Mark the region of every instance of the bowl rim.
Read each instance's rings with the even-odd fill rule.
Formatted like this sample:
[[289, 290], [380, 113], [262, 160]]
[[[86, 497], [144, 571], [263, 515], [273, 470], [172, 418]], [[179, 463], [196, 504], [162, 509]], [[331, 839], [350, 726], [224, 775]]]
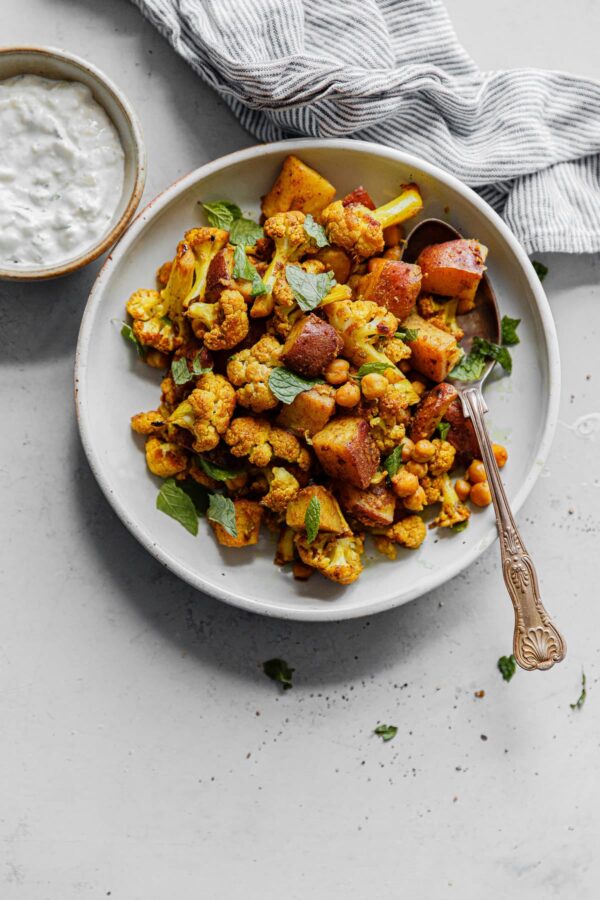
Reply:
[[[141, 122], [126, 96], [116, 84], [95, 65], [74, 53], [62, 49], [37, 45], [16, 45], [14, 46], [0, 46], [0, 57], [14, 55], [37, 55], [43, 58], [58, 59], [72, 65], [75, 74], [78, 70], [91, 76], [108, 91], [121, 111], [130, 131], [132, 142], [131, 150], [135, 175], [133, 186], [126, 207], [118, 220], [107, 234], [82, 254], [66, 263], [17, 270], [0, 268], [0, 280], [11, 281], [41, 281], [69, 274], [80, 269], [94, 260], [117, 242], [129, 224], [139, 205], [145, 186], [147, 166], [147, 157]], [[115, 126], [113, 118], [99, 99], [95, 97]]]
[[339, 621], [373, 615], [406, 603], [423, 595], [449, 581], [473, 563], [498, 538], [495, 527], [489, 529], [485, 536], [456, 556], [454, 563], [446, 567], [442, 576], [433, 570], [412, 590], [373, 602], [362, 602], [351, 608], [336, 607], [335, 603], [324, 602], [320, 609], [289, 609], [282, 604], [257, 601], [217, 584], [207, 585], [200, 574], [174, 559], [157, 545], [143, 525], [130, 516], [126, 507], [112, 490], [96, 452], [91, 431], [91, 419], [87, 403], [87, 352], [92, 334], [98, 297], [115, 266], [145, 227], [148, 217], [157, 213], [198, 181], [226, 167], [272, 154], [327, 147], [344, 151], [368, 152], [418, 169], [447, 185], [461, 195], [488, 218], [516, 255], [534, 295], [546, 341], [548, 368], [547, 412], [536, 456], [512, 503], [512, 509], [515, 514], [524, 503], [545, 464], [557, 426], [560, 397], [560, 361], [557, 335], [550, 307], [540, 281], [524, 249], [498, 214], [474, 191], [448, 172], [411, 154], [371, 142], [348, 139], [329, 139], [295, 138], [251, 147], [212, 160], [174, 182], [146, 205], [138, 214], [122, 239], [104, 263], [91, 290], [81, 322], [75, 357], [74, 384], [76, 411], [82, 444], [91, 469], [103, 493], [123, 523], [142, 545], [167, 568], [194, 588], [238, 608], [275, 618], [303, 621]]

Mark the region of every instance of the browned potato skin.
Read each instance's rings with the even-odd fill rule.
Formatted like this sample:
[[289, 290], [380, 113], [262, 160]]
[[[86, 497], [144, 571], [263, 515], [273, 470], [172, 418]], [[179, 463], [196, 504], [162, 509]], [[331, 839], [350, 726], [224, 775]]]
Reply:
[[383, 484], [371, 486], [366, 490], [361, 490], [345, 482], [336, 482], [334, 488], [344, 511], [355, 518], [366, 526], [386, 526], [393, 525], [396, 502], [395, 494]]
[[456, 341], [453, 336], [442, 330], [414, 312], [402, 324], [408, 329], [418, 330], [417, 338], [413, 341], [407, 342], [411, 348], [412, 354], [410, 361], [413, 369], [435, 382], [443, 382], [460, 358], [460, 350]]
[[279, 212], [286, 212], [292, 210], [297, 210], [317, 216], [334, 198], [336, 190], [326, 179], [295, 156], [291, 155], [285, 159], [280, 172], [269, 192], [262, 199], [261, 207], [263, 213], [267, 218]]
[[447, 441], [454, 446], [457, 452], [457, 460], [463, 464], [467, 464], [474, 458], [481, 458], [480, 449], [474, 428], [470, 419], [464, 416], [460, 400], [456, 398], [450, 405], [444, 416], [445, 420], [450, 423], [451, 427], [446, 437]]
[[339, 353], [343, 345], [342, 340], [335, 329], [328, 323], [313, 313], [301, 318], [294, 324], [284, 345], [281, 357], [287, 367], [306, 378], [314, 378], [321, 374], [328, 365]]
[[360, 185], [343, 198], [342, 203], [345, 207], [355, 204], [359, 204], [364, 206], [371, 210], [376, 210], [376, 205], [367, 190], [361, 185]]
[[444, 417], [448, 409], [458, 396], [456, 389], [452, 384], [442, 383], [433, 387], [423, 398], [417, 408], [410, 431], [410, 437], [415, 443], [420, 440], [429, 439], [439, 423]]
[[224, 289], [231, 287], [233, 267], [233, 260], [234, 252], [231, 247], [226, 247], [217, 253], [210, 263], [207, 273], [204, 301], [209, 303], [213, 303], [218, 301]]
[[337, 500], [332, 493], [322, 486], [318, 485], [309, 485], [301, 490], [296, 497], [288, 506], [286, 513], [286, 525], [296, 531], [305, 531], [305, 518], [308, 505], [312, 498], [316, 497], [320, 504], [320, 511], [319, 532], [332, 533], [338, 535], [348, 535], [352, 533], [344, 518]]
[[315, 258], [322, 262], [327, 270], [333, 271], [336, 281], [341, 284], [346, 283], [350, 275], [352, 266], [352, 262], [348, 254], [341, 248], [330, 246], [320, 249]]
[[462, 301], [468, 304], [473, 304], [478, 285], [485, 270], [485, 260], [488, 252], [487, 247], [472, 239], [460, 239], [426, 247], [421, 253], [416, 261], [422, 270], [423, 282], [423, 290], [444, 296], [455, 297]]
[[278, 424], [300, 437], [306, 436], [310, 437], [322, 430], [334, 414], [335, 410], [335, 389], [328, 385], [318, 385], [298, 395], [291, 404], [283, 406], [277, 420]]
[[313, 448], [323, 469], [332, 477], [349, 483], [364, 490], [369, 484], [376, 471], [380, 461], [380, 453], [370, 434], [369, 427], [366, 421], [357, 417], [338, 417], [333, 419], [319, 432], [313, 438]]
[[410, 314], [414, 308], [421, 289], [421, 271], [418, 266], [400, 261], [385, 259], [372, 259], [369, 264], [369, 273], [362, 278], [359, 290], [360, 295], [363, 299], [372, 301], [386, 308], [401, 320]]
[[244, 499], [237, 499], [233, 501], [235, 508], [237, 532], [237, 537], [233, 537], [218, 523], [208, 519], [209, 523], [213, 529], [217, 540], [221, 545], [232, 548], [239, 548], [254, 545], [258, 542], [263, 509], [258, 502]]

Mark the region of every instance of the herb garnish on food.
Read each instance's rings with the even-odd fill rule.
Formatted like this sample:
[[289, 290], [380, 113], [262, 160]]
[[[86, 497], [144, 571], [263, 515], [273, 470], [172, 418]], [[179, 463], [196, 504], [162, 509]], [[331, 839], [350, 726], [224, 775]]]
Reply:
[[390, 479], [396, 475], [402, 464], [402, 444], [400, 444], [390, 453], [384, 461], [384, 467]]
[[165, 480], [161, 487], [156, 500], [156, 508], [178, 521], [189, 532], [195, 536], [198, 532], [198, 514], [193, 500], [179, 485], [173, 478]]
[[443, 420], [438, 423], [435, 429], [439, 436], [442, 440], [446, 440], [449, 431], [452, 425], [448, 422]]
[[360, 379], [369, 374], [375, 373], [378, 374], [382, 374], [389, 369], [393, 367], [392, 363], [370, 362], [371, 363], [366, 363], [360, 366], [356, 377]]
[[308, 543], [312, 543], [317, 536], [320, 524], [321, 508], [320, 502], [316, 496], [313, 496], [308, 503], [305, 515], [305, 521], [306, 535]]
[[221, 494], [211, 493], [207, 513], [207, 518], [221, 525], [227, 533], [233, 537], [237, 537], [237, 530], [235, 506], [231, 499]]
[[121, 334], [124, 339], [135, 346], [139, 356], [143, 359], [145, 358], [145, 348], [138, 340], [130, 325], [126, 323], [122, 323]]
[[269, 387], [276, 398], [286, 404], [290, 404], [301, 393], [310, 389], [316, 385], [324, 383], [323, 379], [306, 379], [287, 369], [288, 368], [277, 366], [271, 372], [269, 378]]
[[337, 283], [332, 271], [317, 274], [306, 272], [298, 266], [287, 265], [285, 271], [287, 280], [296, 301], [302, 310], [306, 312], [311, 311], [318, 307], [321, 302]]
[[197, 457], [199, 464], [207, 476], [217, 481], [227, 481], [237, 478], [241, 473], [239, 470], [237, 471], [225, 469], [200, 456]]
[[329, 245], [329, 243], [324, 228], [316, 222], [311, 214], [306, 214], [303, 225], [304, 229], [308, 236], [312, 238], [318, 248], [322, 248]]
[[192, 362], [192, 367], [190, 372], [187, 358], [182, 357], [173, 361], [171, 365], [171, 374], [176, 385], [183, 385], [187, 383], [195, 377], [205, 374], [213, 370], [209, 367], [203, 367], [201, 364], [201, 355], [199, 352]]
[[395, 333], [395, 337], [405, 342], [411, 342], [416, 340], [419, 333], [418, 329], [403, 328]]
[[251, 290], [251, 296], [257, 296], [267, 292], [267, 288], [253, 264], [249, 260], [242, 245], [238, 244], [235, 248], [234, 253], [234, 262], [232, 274], [234, 279], [238, 279], [250, 281], [252, 285]]
[[204, 203], [202, 205], [211, 226], [229, 231], [229, 239], [231, 243], [246, 246], [253, 246], [264, 234], [262, 227], [251, 220], [243, 217], [241, 210], [236, 204], [224, 200]]
[[479, 380], [483, 373], [487, 359], [493, 359], [499, 363], [509, 375], [512, 370], [512, 359], [507, 348], [477, 336], [473, 339], [472, 348], [469, 354], [462, 358], [450, 373], [450, 377], [466, 382]]
[[263, 663], [263, 668], [264, 674], [271, 679], [281, 684], [284, 691], [292, 688], [292, 676], [295, 670], [289, 666], [285, 660], [278, 658], [273, 658]]

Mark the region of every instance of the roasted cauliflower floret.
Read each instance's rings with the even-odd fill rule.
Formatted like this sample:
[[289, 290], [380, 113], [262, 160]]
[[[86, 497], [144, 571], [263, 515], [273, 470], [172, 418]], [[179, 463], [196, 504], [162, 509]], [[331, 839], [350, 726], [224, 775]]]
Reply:
[[226, 350], [234, 347], [247, 337], [249, 329], [249, 322], [245, 299], [238, 290], [226, 289], [221, 294], [219, 299], [214, 303], [194, 302], [189, 306], [187, 314], [191, 321], [192, 329], [197, 337], [203, 337], [204, 345], [211, 350]]
[[398, 321], [394, 315], [372, 301], [362, 301], [342, 300], [327, 304], [325, 311], [330, 324], [336, 329], [343, 342], [343, 355], [357, 366], [372, 362], [384, 363], [394, 368], [393, 363], [376, 348], [381, 339], [393, 336], [398, 328]]
[[315, 569], [330, 580], [346, 586], [356, 581], [363, 569], [361, 557], [364, 550], [364, 542], [361, 536], [355, 535], [338, 537], [334, 535], [324, 534], [319, 534], [312, 543], [308, 542], [305, 534], [298, 533], [295, 538], [296, 546], [301, 559], [305, 564]]
[[[275, 300], [273, 289], [277, 279], [285, 276], [285, 269], [286, 265], [299, 259], [309, 251], [317, 249], [304, 228], [305, 214], [299, 211], [291, 211], [277, 213], [266, 220], [264, 227], [265, 235], [273, 240], [275, 247], [272, 259], [263, 276], [263, 282], [268, 291], [256, 298], [251, 311], [251, 317], [264, 317], [270, 315], [273, 311]], [[280, 292], [285, 289], [281, 287]]]
[[185, 451], [181, 446], [168, 442], [162, 441], [155, 437], [149, 437], [145, 446], [146, 461], [149, 469], [153, 474], [163, 478], [173, 477], [186, 470], [188, 462], [188, 457]]
[[259, 413], [276, 407], [279, 402], [270, 389], [269, 384], [269, 377], [273, 368], [281, 365], [280, 359], [282, 351], [282, 345], [271, 335], [265, 335], [252, 347], [241, 351], [231, 357], [227, 365], [227, 375], [231, 383], [237, 388], [236, 393], [237, 401], [243, 406], [250, 408], [254, 412]]
[[167, 421], [170, 423], [189, 430], [194, 436], [193, 449], [200, 453], [214, 449], [218, 444], [221, 436], [226, 432], [235, 407], [235, 391], [224, 376], [210, 372], [203, 375], [198, 379], [196, 387], [184, 401], [178, 405]]
[[408, 409], [411, 397], [406, 385], [411, 383], [403, 381], [396, 383], [390, 384], [385, 394], [368, 409], [366, 414], [371, 430], [371, 434], [381, 452], [385, 454], [391, 453], [393, 449], [401, 443], [405, 436], [408, 422], [410, 417]]
[[192, 229], [185, 233], [184, 241], [193, 255], [193, 281], [183, 301], [183, 307], [187, 308], [193, 299], [202, 300], [204, 296], [209, 268], [213, 259], [227, 244], [229, 237], [228, 231], [219, 228], [201, 227]]
[[267, 494], [262, 498], [261, 503], [276, 513], [284, 513], [289, 505], [296, 497], [300, 488], [298, 480], [286, 469], [282, 467], [274, 467], [267, 475], [269, 483], [269, 489]]
[[145, 346], [154, 348], [162, 353], [170, 353], [183, 342], [172, 320], [169, 316], [169, 303], [162, 299], [158, 291], [145, 289], [139, 289], [131, 295], [126, 305], [126, 309], [133, 320], [132, 329], [138, 341]]
[[233, 420], [225, 435], [225, 441], [230, 447], [232, 455], [239, 457], [248, 457], [250, 463], [258, 467], [263, 468], [269, 464], [273, 456], [277, 457], [287, 462], [295, 464], [305, 471], [310, 468], [311, 460], [307, 449], [303, 447], [298, 439], [284, 430], [273, 426], [265, 419], [249, 417], [240, 417]]
[[420, 516], [412, 515], [404, 518], [383, 532], [374, 535], [374, 542], [377, 549], [391, 559], [396, 559], [398, 544], [408, 549], [417, 549], [423, 542], [426, 536], [426, 526]]
[[131, 417], [131, 424], [132, 430], [139, 434], [146, 435], [154, 435], [161, 432], [166, 427], [166, 422], [160, 410], [156, 410], [139, 413]]
[[456, 454], [456, 450], [454, 446], [447, 441], [435, 438], [432, 442], [436, 450], [435, 454], [428, 464], [428, 470], [431, 475], [438, 476], [450, 471], [454, 465]]
[[470, 516], [470, 510], [461, 503], [455, 490], [453, 483], [446, 472], [441, 477], [441, 499], [442, 505], [439, 513], [435, 520], [431, 523], [430, 527], [451, 527], [468, 520]]

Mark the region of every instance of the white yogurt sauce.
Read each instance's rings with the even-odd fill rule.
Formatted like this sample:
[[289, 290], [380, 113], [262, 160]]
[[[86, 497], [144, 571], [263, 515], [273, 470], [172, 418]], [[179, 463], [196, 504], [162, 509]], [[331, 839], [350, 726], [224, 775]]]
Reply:
[[58, 264], [77, 256], [96, 243], [108, 229], [121, 198], [124, 175], [124, 152], [115, 128], [104, 110], [95, 102], [89, 89], [82, 83], [52, 80], [29, 74], [0, 81], [0, 265], [25, 268]]

